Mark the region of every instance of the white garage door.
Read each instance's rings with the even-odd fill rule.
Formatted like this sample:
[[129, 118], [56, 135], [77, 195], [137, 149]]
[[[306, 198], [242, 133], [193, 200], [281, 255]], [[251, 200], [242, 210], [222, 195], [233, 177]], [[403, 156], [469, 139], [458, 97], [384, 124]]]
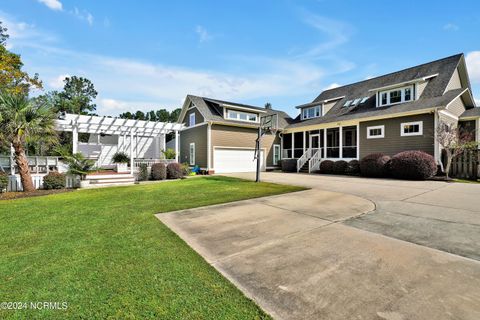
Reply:
[[[247, 172], [256, 172], [256, 161], [254, 161], [255, 149], [241, 149], [219, 148], [214, 148], [214, 165], [215, 173]], [[264, 171], [265, 169], [265, 164], [264, 153], [265, 152], [261, 151], [261, 170]]]

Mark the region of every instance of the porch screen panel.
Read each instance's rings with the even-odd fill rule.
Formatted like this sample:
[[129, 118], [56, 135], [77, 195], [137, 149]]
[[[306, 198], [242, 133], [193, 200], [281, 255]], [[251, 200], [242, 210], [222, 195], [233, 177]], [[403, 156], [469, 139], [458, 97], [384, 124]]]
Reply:
[[357, 156], [357, 130], [356, 126], [350, 126], [348, 127], [343, 127], [342, 138], [343, 146], [342, 150], [343, 156], [343, 158], [356, 158]]
[[327, 158], [339, 158], [339, 153], [340, 149], [339, 144], [339, 128], [330, 128], [332, 129], [327, 129]]

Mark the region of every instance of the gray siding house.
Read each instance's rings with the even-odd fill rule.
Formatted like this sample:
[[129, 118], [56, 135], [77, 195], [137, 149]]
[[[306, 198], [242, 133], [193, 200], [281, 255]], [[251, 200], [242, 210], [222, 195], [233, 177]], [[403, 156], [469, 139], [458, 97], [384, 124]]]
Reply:
[[441, 149], [435, 138], [436, 128], [444, 123], [449, 125], [465, 127], [475, 132], [475, 139], [480, 142], [480, 109], [475, 106], [463, 53], [359, 82], [323, 91], [312, 102], [298, 106], [299, 115], [293, 120], [284, 112], [188, 95], [186, 99], [179, 121], [189, 126], [180, 133], [181, 161], [195, 164], [212, 172], [254, 171], [255, 167], [240, 164], [254, 157], [238, 150], [253, 150], [258, 123], [233, 120], [229, 112], [238, 117], [237, 111], [247, 112], [245, 120], [250, 112], [254, 121], [263, 114], [275, 112], [280, 115], [279, 133], [274, 137], [267, 137], [261, 141], [265, 156], [263, 169], [274, 168], [280, 159], [300, 159], [299, 166], [306, 166], [315, 159], [317, 167], [323, 159], [340, 160], [359, 159], [371, 153], [381, 152], [389, 155], [408, 150], [422, 150], [432, 155], [441, 166]]
[[[179, 123], [183, 123], [185, 127], [180, 133], [180, 154], [179, 161], [194, 166], [198, 166], [202, 169], [212, 173], [241, 172], [254, 171], [256, 167], [255, 156], [255, 143], [261, 116], [269, 114], [278, 114], [278, 127], [284, 129], [292, 120], [285, 112], [253, 106], [189, 95], [185, 100], [179, 119]], [[278, 166], [281, 155], [281, 139], [279, 134], [271, 135], [265, 135], [261, 141], [261, 166], [262, 170], [272, 169]]]

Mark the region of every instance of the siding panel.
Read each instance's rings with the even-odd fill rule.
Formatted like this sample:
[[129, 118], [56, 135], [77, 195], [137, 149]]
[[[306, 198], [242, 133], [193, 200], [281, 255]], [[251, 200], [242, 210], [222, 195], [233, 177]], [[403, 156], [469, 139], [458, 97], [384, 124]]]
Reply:
[[[211, 133], [212, 153], [212, 166], [214, 162], [213, 147], [228, 147], [251, 148], [255, 148], [255, 141], [258, 133], [257, 129], [222, 125], [212, 125]], [[275, 137], [271, 135], [263, 135], [261, 142], [261, 148], [266, 148], [267, 160], [267, 167], [273, 166], [273, 144], [280, 144], [280, 139], [277, 134]]]
[[461, 80], [459, 75], [458, 68], [454, 70], [454, 72], [446, 88], [446, 91], [462, 88]]
[[179, 161], [182, 163], [186, 162], [189, 163], [189, 147], [191, 142], [195, 143], [195, 164], [203, 168], [207, 168], [207, 125], [202, 125], [197, 127], [184, 130], [180, 132], [180, 154]]
[[458, 117], [466, 110], [465, 107], [465, 105], [461, 97], [459, 97], [454, 100], [451, 103], [448, 107], [447, 110], [453, 114]]
[[[372, 153], [382, 152], [390, 156], [392, 156], [399, 152], [410, 150], [421, 150], [434, 156], [434, 114], [424, 114], [414, 116], [394, 118], [363, 122], [360, 123], [360, 158]], [[412, 122], [415, 121], [423, 121], [423, 136], [400, 136], [400, 124], [406, 122]], [[383, 124], [385, 127], [385, 138], [375, 139], [367, 139], [367, 127], [372, 126], [378, 126]]]
[[[193, 108], [189, 110], [186, 113], [183, 123], [187, 126], [191, 126], [204, 122], [204, 119], [200, 112], [199, 112], [197, 108]], [[189, 124], [190, 114], [195, 113], [195, 124]]]

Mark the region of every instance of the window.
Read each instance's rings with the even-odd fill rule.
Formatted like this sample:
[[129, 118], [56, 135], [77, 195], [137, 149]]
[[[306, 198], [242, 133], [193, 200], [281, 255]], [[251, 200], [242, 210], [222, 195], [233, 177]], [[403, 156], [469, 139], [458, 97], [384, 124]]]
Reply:
[[417, 122], [401, 123], [401, 133], [400, 131], [401, 136], [416, 136], [423, 135], [423, 121], [419, 121]]
[[302, 109], [302, 119], [308, 119], [318, 117], [320, 116], [320, 106], [318, 105], [316, 106], [305, 108]]
[[281, 160], [281, 152], [280, 145], [278, 144], [274, 144], [273, 147], [274, 147], [273, 154], [273, 164], [276, 165], [278, 164], [279, 160]]
[[385, 129], [384, 125], [380, 125], [382, 126], [375, 126], [367, 127], [367, 139], [373, 139], [380, 138], [384, 138], [384, 135]]
[[383, 106], [400, 103], [412, 101], [413, 99], [413, 85], [411, 85], [411, 86], [384, 91], [380, 92], [380, 99], [378, 107], [379, 106]]
[[194, 126], [196, 124], [195, 121], [195, 112], [193, 112], [189, 114], [189, 127]]
[[258, 118], [257, 114], [244, 112], [236, 111], [232, 110], [228, 110], [227, 113], [227, 119], [240, 121], [253, 122], [258, 122]]
[[189, 150], [189, 164], [191, 165], [195, 165], [195, 143], [190, 143]]

